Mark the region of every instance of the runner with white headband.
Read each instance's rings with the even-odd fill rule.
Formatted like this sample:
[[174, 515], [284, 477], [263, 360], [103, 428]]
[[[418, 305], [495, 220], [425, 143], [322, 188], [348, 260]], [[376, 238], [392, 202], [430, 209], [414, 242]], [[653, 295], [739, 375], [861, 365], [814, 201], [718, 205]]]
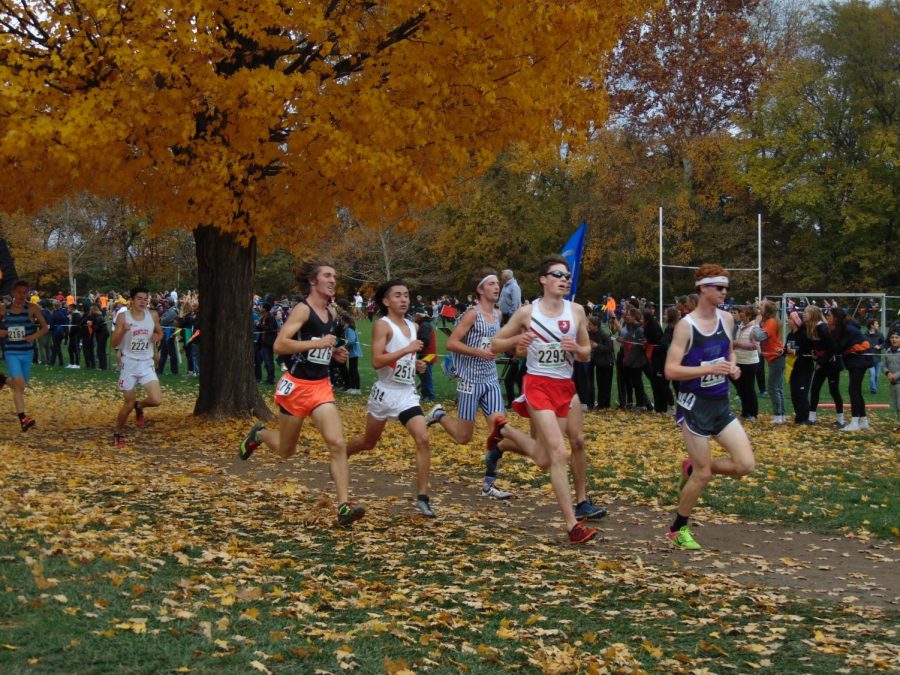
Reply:
[[[697, 307], [676, 324], [665, 367], [666, 378], [679, 382], [676, 421], [681, 428], [689, 458], [683, 461], [678, 510], [666, 537], [676, 547], [688, 550], [700, 549], [688, 525], [689, 516], [713, 474], [743, 476], [753, 471], [755, 462], [750, 442], [742, 426], [730, 409], [728, 377], [736, 380], [742, 373], [737, 366], [732, 344], [734, 321], [730, 314], [718, 309], [727, 294], [730, 274], [719, 265], [705, 264], [695, 272], [695, 283], [699, 296]], [[731, 457], [712, 459], [709, 438], [715, 438]]]
[[[501, 288], [497, 273], [492, 268], [483, 268], [472, 277], [477, 298], [475, 305], [461, 316], [447, 342], [447, 348], [453, 355], [454, 368], [457, 375], [457, 396], [458, 418], [451, 417], [441, 404], [434, 405], [425, 417], [428, 425], [440, 424], [458, 445], [471, 442], [479, 407], [486, 418], [491, 429], [504, 422], [504, 403], [495, 362], [496, 356], [489, 346], [500, 328], [502, 314], [496, 307]], [[495, 448], [488, 450], [485, 461], [487, 467], [480, 496], [507, 500], [512, 495], [495, 486], [497, 465], [502, 453]]]

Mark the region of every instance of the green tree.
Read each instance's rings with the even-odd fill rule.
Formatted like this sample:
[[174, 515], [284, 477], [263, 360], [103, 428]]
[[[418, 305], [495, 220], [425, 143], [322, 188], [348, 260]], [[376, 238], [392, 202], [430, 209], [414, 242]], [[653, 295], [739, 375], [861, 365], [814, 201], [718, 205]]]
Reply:
[[895, 244], [897, 234], [898, 158], [897, 114], [900, 101], [900, 44], [900, 4], [889, 0], [873, 6], [862, 1], [829, 4], [818, 11], [806, 32], [806, 49], [786, 64], [774, 81], [764, 88], [749, 117], [743, 121], [744, 151], [742, 159], [747, 183], [784, 225], [781, 242], [795, 269], [794, 283], [801, 289], [823, 289], [838, 285], [849, 290], [868, 290], [900, 286], [900, 267], [886, 263], [886, 251]]

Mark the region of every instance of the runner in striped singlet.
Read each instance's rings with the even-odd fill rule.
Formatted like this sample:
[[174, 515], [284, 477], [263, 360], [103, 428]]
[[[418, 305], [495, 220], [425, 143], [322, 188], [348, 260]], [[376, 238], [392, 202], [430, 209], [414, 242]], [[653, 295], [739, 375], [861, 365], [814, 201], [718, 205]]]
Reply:
[[[498, 423], [505, 424], [503, 399], [495, 362], [496, 356], [489, 346], [500, 328], [501, 316], [496, 304], [500, 293], [500, 282], [494, 269], [484, 267], [473, 278], [477, 299], [475, 306], [467, 310], [458, 321], [447, 342], [447, 349], [454, 354], [453, 360], [457, 378], [457, 394], [458, 418], [449, 417], [441, 404], [434, 405], [426, 416], [427, 425], [440, 424], [457, 444], [468, 444], [472, 438], [479, 407], [493, 429]], [[502, 453], [496, 449], [488, 451], [485, 459], [486, 469], [481, 496], [507, 500], [511, 494], [498, 488], [495, 483], [497, 464]]]

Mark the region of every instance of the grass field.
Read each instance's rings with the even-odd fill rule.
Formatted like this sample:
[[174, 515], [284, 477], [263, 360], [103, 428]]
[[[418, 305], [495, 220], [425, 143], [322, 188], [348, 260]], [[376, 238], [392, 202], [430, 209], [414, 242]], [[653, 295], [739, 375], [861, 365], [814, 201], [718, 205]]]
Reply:
[[[116, 451], [108, 442], [119, 401], [112, 372], [37, 368], [27, 400], [39, 427], [20, 435], [9, 412], [0, 416], [0, 664], [3, 673], [316, 672], [406, 673], [581, 672], [745, 672], [864, 673], [895, 668], [899, 658], [896, 610], [866, 606], [866, 597], [829, 601], [808, 601], [780, 588], [739, 583], [732, 578], [729, 556], [716, 557], [717, 573], [658, 566], [634, 554], [614, 554], [601, 544], [575, 549], [539, 538], [507, 537], [479, 511], [439, 501], [440, 518], [428, 523], [414, 516], [401, 496], [366, 496], [367, 515], [352, 531], [334, 530], [332, 495], [307, 488], [283, 471], [328, 459], [318, 435], [305, 428], [297, 458], [282, 464], [269, 453], [235, 465], [233, 453], [251, 421], [195, 419], [191, 415], [197, 380], [163, 375], [164, 407], [149, 412], [150, 426], [129, 432], [130, 448]], [[897, 445], [886, 413], [877, 410], [871, 433], [842, 434], [826, 427], [775, 426], [762, 421], [747, 425], [757, 457], [757, 472], [741, 480], [713, 480], [695, 516], [707, 524], [752, 521], [821, 532], [823, 548], [832, 537], [849, 537], [872, 556], [898, 550]], [[683, 443], [667, 416], [606, 411], [586, 415], [591, 494], [601, 501], [671, 509]], [[433, 475], [476, 484], [482, 468], [484, 425], [480, 422], [472, 445], [455, 446], [442, 431], [432, 430]], [[377, 451], [351, 462], [352, 476], [376, 470], [405, 484], [411, 473], [412, 444], [400, 425], [390, 425]], [[500, 479], [514, 491], [547, 499], [547, 478], [521, 458], [503, 458]], [[341, 395], [338, 402], [348, 437], [362, 430], [366, 399]], [[452, 410], [452, 384], [437, 374], [438, 391]], [[363, 364], [364, 387], [373, 379], [370, 366]], [[0, 405], [11, 411], [8, 392], [2, 392]]]

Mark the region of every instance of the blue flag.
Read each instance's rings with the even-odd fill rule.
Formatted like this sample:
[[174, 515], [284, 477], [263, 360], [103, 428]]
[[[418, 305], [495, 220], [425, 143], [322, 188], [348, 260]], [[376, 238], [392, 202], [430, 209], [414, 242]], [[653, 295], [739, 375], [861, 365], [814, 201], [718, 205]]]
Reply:
[[570, 290], [566, 297], [567, 300], [573, 300], [578, 285], [580, 266], [583, 255], [586, 229], [586, 222], [582, 222], [581, 224], [563, 248], [561, 255], [567, 260], [572, 276]]

